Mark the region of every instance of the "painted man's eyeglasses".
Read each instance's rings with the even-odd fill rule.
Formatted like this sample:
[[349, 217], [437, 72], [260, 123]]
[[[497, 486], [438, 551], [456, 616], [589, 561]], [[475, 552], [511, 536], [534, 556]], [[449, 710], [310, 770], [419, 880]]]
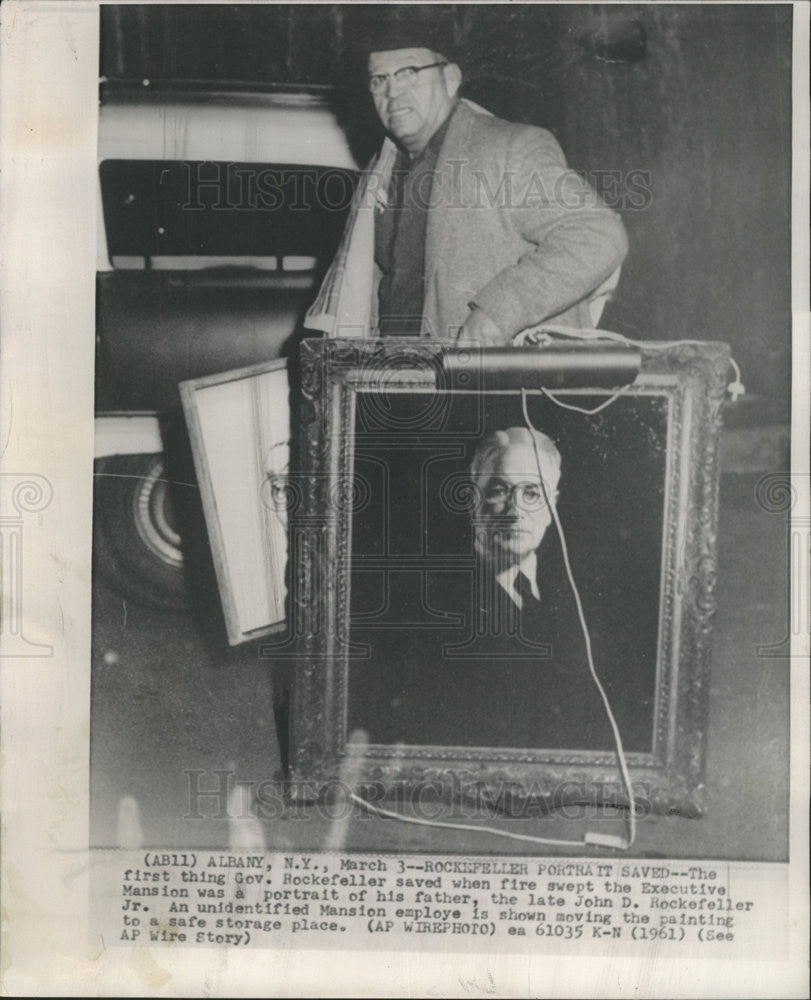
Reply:
[[517, 506], [526, 511], [537, 511], [544, 505], [545, 501], [543, 488], [540, 484], [531, 482], [511, 484], [499, 479], [494, 479], [487, 483], [483, 491], [484, 504], [492, 511], [500, 514], [508, 505]]

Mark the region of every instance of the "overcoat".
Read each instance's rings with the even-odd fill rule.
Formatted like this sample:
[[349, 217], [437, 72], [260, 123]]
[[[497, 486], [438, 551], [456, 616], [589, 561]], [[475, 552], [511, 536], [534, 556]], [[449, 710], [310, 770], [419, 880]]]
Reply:
[[[473, 304], [484, 311], [500, 330], [505, 344], [520, 331], [546, 321], [585, 328], [594, 324], [590, 303], [610, 285], [628, 250], [623, 223], [579, 174], [568, 168], [558, 142], [549, 131], [533, 126], [508, 123], [463, 100], [455, 111], [442, 144], [430, 194], [425, 253], [424, 335], [453, 341]], [[375, 336], [379, 271], [374, 262], [374, 219], [385, 204], [397, 147], [387, 138], [378, 157], [362, 174], [341, 245], [304, 324], [309, 328], [322, 330], [329, 336]]]

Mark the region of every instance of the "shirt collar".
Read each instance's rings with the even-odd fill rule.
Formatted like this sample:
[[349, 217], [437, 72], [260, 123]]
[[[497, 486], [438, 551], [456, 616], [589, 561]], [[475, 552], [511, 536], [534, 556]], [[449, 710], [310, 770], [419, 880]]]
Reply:
[[533, 551], [524, 558], [520, 564], [511, 566], [496, 575], [496, 580], [518, 607], [522, 608], [522, 600], [515, 587], [517, 577], [520, 571], [528, 579], [533, 596], [540, 601], [540, 596], [537, 584], [537, 553]]

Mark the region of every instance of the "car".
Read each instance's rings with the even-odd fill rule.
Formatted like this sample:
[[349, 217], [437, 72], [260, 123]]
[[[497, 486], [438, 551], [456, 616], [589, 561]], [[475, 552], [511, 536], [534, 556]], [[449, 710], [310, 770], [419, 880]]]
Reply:
[[122, 595], [168, 608], [182, 607], [189, 601], [188, 538], [184, 539], [184, 513], [194, 508], [196, 488], [192, 463], [187, 460], [177, 386], [181, 381], [281, 357], [301, 331], [301, 320], [340, 238], [358, 174], [358, 160], [342, 123], [335, 95], [325, 88], [251, 87], [220, 89], [177, 83], [163, 89], [145, 81], [115, 83], [102, 80], [98, 124], [98, 195], [94, 550], [95, 566]]

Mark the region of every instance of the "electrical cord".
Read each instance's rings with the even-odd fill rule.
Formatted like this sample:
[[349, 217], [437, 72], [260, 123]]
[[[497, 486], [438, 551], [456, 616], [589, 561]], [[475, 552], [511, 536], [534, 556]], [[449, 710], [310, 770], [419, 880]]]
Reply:
[[570, 846], [581, 847], [584, 842], [591, 843], [596, 843], [596, 841], [543, 838], [534, 835], [517, 833], [489, 826], [460, 823], [445, 822], [412, 817], [374, 805], [355, 793], [349, 792], [349, 798], [367, 810], [381, 816], [398, 820], [409, 824], [491, 834], [519, 841], [557, 846]]
[[591, 416], [598, 413], [613, 403], [629, 389], [632, 383], [623, 386], [613, 394], [605, 401], [591, 409], [580, 407], [573, 404], [565, 403], [561, 400], [553, 393], [542, 386], [540, 390], [543, 394], [559, 407], [576, 412]]

